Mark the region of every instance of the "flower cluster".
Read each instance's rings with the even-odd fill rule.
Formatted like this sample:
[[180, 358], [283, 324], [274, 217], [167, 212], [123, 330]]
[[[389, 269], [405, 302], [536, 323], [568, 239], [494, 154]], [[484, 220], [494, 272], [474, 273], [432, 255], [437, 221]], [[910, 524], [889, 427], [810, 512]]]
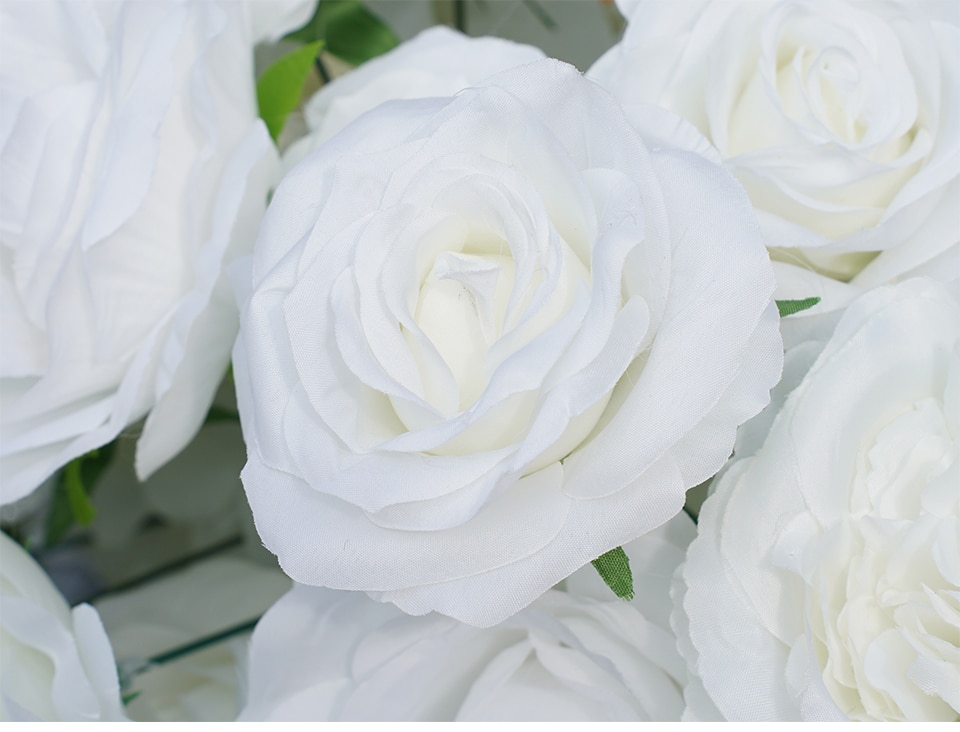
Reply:
[[[955, 5], [894, 0], [615, 0], [625, 31], [585, 73], [531, 45], [432, 26], [403, 44], [358, 0], [171, 0], [165, 3], [12, 1], [0, 5], [0, 308], [0, 503], [5, 534], [0, 540], [0, 717], [17, 720], [908, 720], [960, 720], [960, 228], [960, 13]], [[192, 553], [204, 556], [182, 573], [170, 572]]]

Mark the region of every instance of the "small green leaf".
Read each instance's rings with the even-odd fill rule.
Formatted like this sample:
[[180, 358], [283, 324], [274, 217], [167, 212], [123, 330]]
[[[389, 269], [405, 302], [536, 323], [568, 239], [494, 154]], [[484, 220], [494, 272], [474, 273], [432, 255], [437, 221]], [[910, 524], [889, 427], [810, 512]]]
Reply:
[[121, 699], [124, 706], [127, 706], [142, 694], [142, 691], [139, 690], [137, 691], [123, 693]]
[[84, 486], [81, 471], [81, 463], [84, 458], [80, 457], [67, 464], [64, 471], [64, 480], [68, 502], [74, 519], [80, 526], [90, 526], [97, 512], [91, 503]]
[[45, 546], [52, 546], [61, 540], [75, 524], [86, 526], [90, 525], [96, 512], [89, 498], [89, 494], [101, 474], [111, 460], [114, 445], [111, 443], [77, 458], [64, 467], [55, 486], [50, 508], [46, 518], [45, 533]]
[[257, 82], [257, 98], [260, 115], [266, 124], [270, 134], [275, 142], [278, 138], [290, 113], [297, 107], [300, 102], [304, 85], [316, 58], [323, 45], [323, 41], [316, 41], [284, 56], [267, 68]]
[[285, 38], [306, 43], [325, 39], [329, 53], [353, 65], [359, 65], [368, 60], [387, 52], [398, 45], [398, 39], [391, 29], [358, 0], [321, 0], [312, 18], [301, 28], [289, 34]]
[[609, 588], [621, 599], [632, 600], [634, 596], [633, 580], [628, 558], [622, 547], [616, 547], [591, 562]]
[[805, 299], [795, 300], [777, 300], [776, 302], [781, 318], [798, 313], [811, 308], [820, 302], [821, 298], [817, 297], [810, 297]]

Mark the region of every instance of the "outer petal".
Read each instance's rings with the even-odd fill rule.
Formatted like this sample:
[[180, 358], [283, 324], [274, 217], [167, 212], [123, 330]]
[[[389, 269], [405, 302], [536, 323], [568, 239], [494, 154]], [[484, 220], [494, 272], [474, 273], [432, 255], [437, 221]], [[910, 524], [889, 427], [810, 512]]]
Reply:
[[670, 570], [680, 562], [694, 527], [683, 514], [626, 548], [632, 556], [638, 599], [629, 604], [614, 598], [589, 566], [569, 579], [565, 591], [550, 590], [524, 611], [497, 627], [480, 630], [434, 614], [414, 618], [356, 593], [342, 593], [298, 585], [266, 614], [253, 635], [249, 663], [249, 696], [240, 721], [479, 720], [677, 720], [680, 713], [678, 678], [684, 672], [666, 623]]
[[89, 605], [81, 605], [71, 610], [39, 565], [5, 534], [0, 539], [2, 558], [0, 581], [0, 650], [3, 671], [0, 677], [0, 716], [7, 720], [26, 721], [116, 721], [124, 719], [113, 652], [97, 613]]

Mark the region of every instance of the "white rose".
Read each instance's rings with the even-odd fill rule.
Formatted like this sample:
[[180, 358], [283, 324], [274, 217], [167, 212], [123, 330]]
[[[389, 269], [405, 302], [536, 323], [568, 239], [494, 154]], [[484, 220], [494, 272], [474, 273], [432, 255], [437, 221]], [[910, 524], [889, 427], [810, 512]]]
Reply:
[[389, 100], [449, 96], [498, 72], [544, 58], [544, 53], [537, 48], [494, 37], [472, 38], [444, 26], [435, 26], [426, 30], [391, 51], [368, 62], [323, 86], [305, 105], [304, 116], [310, 134], [293, 145], [284, 156], [284, 166], [290, 167], [362, 114]]
[[305, 19], [312, 5], [306, 0], [284, 0], [267, 8], [257, 2], [113, 2], [13, 0], [0, 4], [0, 105], [5, 110], [0, 125], [0, 300], [4, 338], [0, 367], [2, 485], [0, 504], [22, 498], [64, 463], [112, 440], [125, 427], [149, 413], [138, 444], [137, 469], [145, 477], [184, 447], [199, 427], [225, 370], [236, 329], [236, 308], [223, 272], [225, 263], [251, 248], [276, 166], [276, 152], [258, 115], [254, 91], [253, 43]]
[[219, 556], [196, 563], [184, 570], [123, 592], [105, 595], [97, 601], [97, 606], [122, 668], [132, 676], [129, 688], [133, 698], [125, 709], [132, 719], [140, 721], [230, 721], [236, 717], [242, 697], [241, 684], [246, 634], [237, 634], [219, 643], [193, 651], [161, 665], [144, 666], [146, 659], [175, 650], [246, 623], [259, 617], [290, 588], [290, 580], [276, 568], [268, 568], [235, 556]]
[[85, 603], [71, 609], [41, 567], [17, 544], [4, 534], [0, 534], [0, 719], [7, 721], [114, 721], [125, 719], [114, 657], [109, 641], [96, 611]]
[[248, 664], [248, 700], [240, 721], [547, 721], [677, 721], [683, 708], [682, 687], [685, 671], [669, 629], [670, 579], [695, 531], [691, 521], [682, 513], [666, 525], [625, 547], [631, 558], [637, 599], [629, 603], [615, 598], [589, 565], [567, 580], [567, 591], [549, 590], [532, 605], [498, 626], [481, 630], [436, 614], [409, 617], [390, 605], [377, 603], [358, 593], [344, 593], [298, 585], [266, 614], [253, 633]]
[[[656, 103], [683, 115], [697, 126], [719, 150], [727, 166], [746, 187], [758, 211], [765, 238], [775, 258], [781, 297], [819, 295], [834, 305], [844, 305], [858, 290], [920, 273], [943, 279], [960, 276], [960, 251], [956, 212], [960, 191], [960, 63], [960, 7], [956, 3], [883, 0], [820, 2], [808, 0], [769, 0], [713, 1], [617, 0], [629, 23], [622, 42], [605, 54], [588, 73], [627, 103]], [[807, 270], [852, 283], [848, 289]]]
[[734, 462], [706, 503], [682, 573], [681, 609], [675, 619], [678, 635], [689, 629], [689, 640], [682, 648], [695, 678], [687, 691], [690, 717], [741, 720], [956, 720], [960, 711], [960, 347], [960, 310], [954, 297], [932, 280], [916, 279], [870, 292], [852, 304], [809, 372], [787, 400], [762, 447], [752, 457]]
[[367, 591], [415, 615], [435, 610], [473, 624], [492, 625], [520, 609], [585, 563], [663, 523], [681, 509], [685, 490], [715, 473], [729, 455], [737, 426], [763, 407], [783, 361], [770, 267], [747, 198], [732, 177], [712, 162], [675, 144], [702, 145], [703, 139], [678, 119], [651, 111], [650, 127], [638, 134], [609, 95], [563, 63], [546, 60], [505, 72], [453, 97], [387, 103], [357, 120], [289, 173], [277, 190], [258, 239], [234, 362], [248, 461], [242, 477], [261, 537], [292, 579], [304, 584]]

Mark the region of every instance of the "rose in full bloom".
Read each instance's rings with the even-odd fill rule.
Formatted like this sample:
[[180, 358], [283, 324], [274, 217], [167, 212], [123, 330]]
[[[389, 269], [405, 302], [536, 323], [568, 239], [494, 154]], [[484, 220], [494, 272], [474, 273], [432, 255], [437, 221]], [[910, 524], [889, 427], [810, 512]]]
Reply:
[[960, 307], [942, 285], [928, 279], [913, 279], [866, 294], [851, 305], [807, 374], [787, 398], [762, 445], [753, 456], [733, 462], [700, 513], [697, 539], [691, 544], [680, 582], [675, 626], [693, 677], [686, 691], [689, 717], [737, 720], [957, 720], [960, 716], [960, 365]]
[[367, 591], [415, 615], [434, 610], [476, 625], [499, 623], [592, 559], [656, 527], [681, 510], [686, 489], [714, 474], [730, 454], [736, 427], [764, 407], [783, 361], [772, 273], [748, 199], [727, 171], [690, 148], [704, 149], [702, 137], [676, 117], [652, 109], [645, 129], [632, 127], [613, 98], [566, 64], [544, 60], [504, 72], [453, 97], [390, 102], [362, 116], [293, 169], [278, 186], [257, 241], [233, 357], [248, 461], [241, 476], [263, 541], [294, 580], [303, 584]]
[[386, 101], [451, 95], [505, 69], [544, 58], [544, 53], [535, 47], [493, 37], [472, 38], [445, 26], [435, 26], [425, 30], [412, 39], [323, 86], [304, 106], [304, 115], [309, 134], [289, 148], [284, 157], [284, 166], [290, 166], [338, 132], [357, 117]]
[[44, 571], [23, 549], [5, 534], [0, 534], [0, 719], [7, 721], [118, 721], [126, 719], [123, 712], [116, 666], [111, 646], [97, 612], [86, 603], [71, 609]]
[[292, 27], [311, 10], [307, 0], [274, 2], [115, 2], [12, 0], [0, 5], [0, 106], [5, 110], [0, 125], [0, 303], [4, 341], [0, 359], [0, 456], [3, 476], [0, 503], [21, 499], [66, 462], [114, 439], [124, 427], [147, 415], [138, 445], [137, 472], [145, 477], [184, 447], [199, 427], [226, 368], [237, 325], [236, 307], [224, 274], [225, 263], [251, 248], [277, 165], [276, 152], [258, 115], [254, 90], [253, 45]]
[[[818, 2], [810, 0], [742, 0], [735, 2], [712, 0], [616, 0], [629, 23], [623, 39], [594, 65], [589, 74], [627, 103], [657, 103], [690, 119], [717, 147], [725, 162], [747, 189], [757, 209], [766, 242], [771, 247], [783, 296], [820, 295], [837, 305], [849, 300], [858, 290], [920, 273], [947, 280], [960, 274], [960, 236], [955, 213], [960, 194], [960, 6], [952, 2], [896, 0]], [[827, 278], [852, 282], [849, 289]]]
[[376, 603], [360, 593], [346, 593], [298, 585], [266, 613], [254, 632], [248, 663], [248, 699], [240, 721], [678, 721], [683, 707], [682, 684], [686, 672], [669, 628], [671, 578], [696, 530], [689, 518], [682, 513], [663, 526], [626, 546], [633, 572], [637, 598], [628, 603], [614, 597], [591, 566], [583, 568], [567, 580], [565, 590], [549, 590], [526, 609], [494, 628], [478, 629], [435, 614], [412, 618], [389, 604]]

